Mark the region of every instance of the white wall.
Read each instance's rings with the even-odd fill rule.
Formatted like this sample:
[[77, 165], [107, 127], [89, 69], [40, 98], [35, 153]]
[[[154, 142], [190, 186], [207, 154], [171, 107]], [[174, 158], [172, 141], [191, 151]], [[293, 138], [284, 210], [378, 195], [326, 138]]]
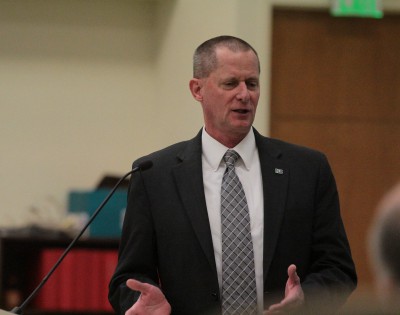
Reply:
[[[65, 209], [67, 193], [72, 189], [92, 189], [105, 173], [123, 174], [130, 169], [131, 162], [138, 157], [174, 142], [192, 137], [202, 126], [201, 109], [189, 93], [188, 82], [191, 77], [191, 62], [192, 54], [197, 45], [211, 36], [222, 34], [240, 35], [249, 40], [260, 52], [262, 63], [266, 63], [267, 21], [263, 16], [268, 14], [265, 1], [255, 0], [251, 8], [247, 8], [246, 0], [224, 0], [216, 2], [212, 0], [113, 1], [45, 0], [17, 0], [13, 1], [0, 1], [0, 146], [0, 226], [19, 226], [33, 219], [31, 208], [40, 209], [44, 221], [59, 216], [53, 211]], [[260, 102], [258, 128], [263, 132], [267, 131], [267, 105], [265, 94]]]
[[123, 173], [129, 169], [132, 159], [151, 148], [147, 141], [138, 141], [151, 131], [152, 115], [155, 104], [154, 84], [156, 55], [154, 47], [156, 40], [154, 33], [156, 2], [119, 1], [117, 5], [110, 1], [30, 1], [0, 1], [0, 147], [0, 225], [18, 225], [25, 221], [32, 206], [47, 207], [50, 200], [64, 208], [67, 192], [73, 188], [92, 188], [106, 172]]
[[[18, 226], [32, 219], [32, 206], [41, 209], [44, 218], [52, 218], [54, 208], [65, 209], [67, 193], [72, 189], [92, 189], [105, 173], [122, 175], [129, 170], [132, 161], [142, 155], [175, 142], [192, 137], [202, 125], [201, 106], [191, 98], [187, 83], [191, 77], [191, 60], [194, 49], [203, 41], [213, 36], [227, 34], [243, 37], [258, 50], [262, 66], [261, 95], [255, 126], [264, 134], [269, 134], [269, 78], [271, 7], [278, 5], [329, 8], [330, 0], [200, 0], [125, 0], [118, 1], [96, 0], [89, 1], [73, 0], [0, 0], [0, 226]], [[400, 8], [399, 0], [385, 0], [384, 6], [393, 10]]]

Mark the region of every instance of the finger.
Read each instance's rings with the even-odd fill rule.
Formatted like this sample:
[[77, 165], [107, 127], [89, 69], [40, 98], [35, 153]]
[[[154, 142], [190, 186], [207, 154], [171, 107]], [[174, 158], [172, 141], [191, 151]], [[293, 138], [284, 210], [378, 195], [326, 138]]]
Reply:
[[288, 267], [288, 274], [289, 280], [293, 282], [294, 283], [299, 283], [300, 281], [299, 275], [298, 277], [296, 270], [298, 270], [297, 269], [296, 265], [293, 264]]
[[288, 267], [288, 276], [290, 277], [294, 275], [292, 274], [295, 274], [297, 269], [296, 265], [292, 264]]
[[144, 283], [141, 282], [133, 279], [128, 279], [126, 283], [128, 287], [132, 290], [136, 291], [140, 291], [142, 293], [146, 293], [148, 290], [148, 284]]
[[280, 310], [282, 307], [282, 305], [280, 304], [275, 304], [273, 305], [272, 305], [269, 307], [267, 312], [265, 313], [268, 314], [273, 314]]
[[277, 304], [270, 306], [269, 309], [264, 311], [263, 314], [264, 315], [273, 315], [284, 314], [282, 310], [281, 309], [282, 307], [278, 304]]

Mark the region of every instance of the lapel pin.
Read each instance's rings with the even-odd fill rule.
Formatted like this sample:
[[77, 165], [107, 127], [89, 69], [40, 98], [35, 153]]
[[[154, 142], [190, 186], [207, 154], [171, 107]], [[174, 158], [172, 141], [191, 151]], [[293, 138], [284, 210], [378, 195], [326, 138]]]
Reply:
[[283, 169], [277, 168], [275, 168], [275, 174], [283, 175], [282, 174], [284, 173]]

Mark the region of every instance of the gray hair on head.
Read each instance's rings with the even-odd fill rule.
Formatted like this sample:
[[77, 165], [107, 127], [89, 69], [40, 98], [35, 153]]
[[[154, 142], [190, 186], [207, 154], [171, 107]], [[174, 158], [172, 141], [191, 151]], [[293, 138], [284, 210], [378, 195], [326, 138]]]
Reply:
[[[193, 58], [193, 77], [199, 79], [208, 77], [212, 71], [216, 69], [218, 65], [218, 62], [216, 54], [216, 49], [221, 47], [225, 47], [234, 52], [245, 51], [252, 50], [258, 59], [258, 55], [256, 51], [250, 44], [243, 40], [233, 36], [223, 35], [216, 37], [212, 38], [202, 43], [195, 51]], [[258, 67], [260, 72], [260, 65], [258, 61]]]

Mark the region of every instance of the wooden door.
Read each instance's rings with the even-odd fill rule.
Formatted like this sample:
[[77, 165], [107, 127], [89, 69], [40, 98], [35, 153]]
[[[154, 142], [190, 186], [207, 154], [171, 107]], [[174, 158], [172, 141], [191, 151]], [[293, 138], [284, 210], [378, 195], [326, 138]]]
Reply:
[[373, 278], [366, 248], [367, 233], [377, 204], [383, 193], [400, 179], [400, 16], [387, 15], [381, 20], [353, 18], [335, 18], [330, 16], [329, 12], [274, 9], [273, 22], [271, 108], [271, 136], [277, 138], [318, 149], [326, 153], [335, 175], [340, 195], [342, 214], [349, 239], [359, 278], [359, 288], [371, 287]]

